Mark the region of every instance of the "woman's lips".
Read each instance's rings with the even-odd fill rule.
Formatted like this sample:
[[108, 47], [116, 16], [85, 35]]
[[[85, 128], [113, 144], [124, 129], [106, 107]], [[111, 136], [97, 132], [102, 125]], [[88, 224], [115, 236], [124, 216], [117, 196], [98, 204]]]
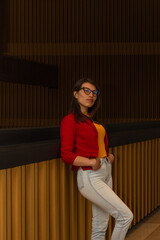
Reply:
[[93, 99], [87, 99], [87, 101], [93, 103]]

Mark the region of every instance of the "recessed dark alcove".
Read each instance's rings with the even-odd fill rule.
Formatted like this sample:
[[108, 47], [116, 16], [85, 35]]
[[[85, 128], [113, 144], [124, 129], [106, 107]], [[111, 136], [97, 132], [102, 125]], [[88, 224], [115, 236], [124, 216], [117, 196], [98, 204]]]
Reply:
[[57, 88], [58, 86], [58, 67], [55, 65], [51, 65], [38, 62], [31, 61], [24, 59], [22, 59], [7, 55], [0, 55], [0, 81], [19, 83], [44, 86], [51, 88]]

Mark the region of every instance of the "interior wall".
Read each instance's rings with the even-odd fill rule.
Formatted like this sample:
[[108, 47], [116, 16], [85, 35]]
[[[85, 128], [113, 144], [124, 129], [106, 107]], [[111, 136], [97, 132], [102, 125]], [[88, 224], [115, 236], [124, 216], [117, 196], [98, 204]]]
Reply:
[[6, 54], [32, 60], [58, 65], [58, 81], [59, 85], [57, 89], [50, 89], [43, 87], [25, 85], [21, 84], [5, 83], [1, 77], [0, 86], [0, 114], [1, 116], [0, 125], [2, 127], [46, 126], [59, 124], [63, 116], [67, 114], [71, 97], [72, 88], [76, 80], [84, 76], [95, 79], [100, 84], [101, 92], [102, 104], [98, 114], [99, 119], [105, 122], [122, 121], [131, 121], [156, 120], [160, 118], [159, 104], [160, 100], [159, 92], [160, 60], [160, 47], [159, 43], [160, 37], [160, 26], [159, 1], [144, 0], [138, 1], [133, 0], [129, 1], [119, 0], [112, 1], [106, 0], [80, 1], [68, 0], [70, 1], [56, 0], [39, 1], [33, 0], [18, 0], [10, 1], [8, 5], [9, 21], [8, 25], [9, 33], [9, 39]]

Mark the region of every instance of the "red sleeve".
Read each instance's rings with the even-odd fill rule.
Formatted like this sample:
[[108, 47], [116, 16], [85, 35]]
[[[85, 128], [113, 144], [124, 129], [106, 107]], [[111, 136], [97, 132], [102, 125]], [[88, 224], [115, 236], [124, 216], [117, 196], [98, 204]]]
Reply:
[[108, 137], [106, 132], [105, 139], [105, 149], [106, 147], [107, 157], [108, 155], [108, 150], [109, 152], [108, 147]]
[[61, 123], [60, 133], [61, 139], [61, 157], [62, 161], [71, 165], [73, 165], [73, 163], [75, 159], [77, 156], [73, 151], [74, 151], [75, 138], [76, 132], [75, 124], [74, 120], [67, 116], [65, 117], [64, 117]]

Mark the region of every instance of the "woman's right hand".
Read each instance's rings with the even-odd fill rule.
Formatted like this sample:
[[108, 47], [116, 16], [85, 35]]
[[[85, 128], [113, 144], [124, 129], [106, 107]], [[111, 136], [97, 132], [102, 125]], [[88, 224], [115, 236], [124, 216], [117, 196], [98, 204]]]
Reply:
[[101, 166], [100, 161], [99, 159], [91, 159], [92, 163], [92, 167], [93, 171], [94, 171], [98, 170]]

